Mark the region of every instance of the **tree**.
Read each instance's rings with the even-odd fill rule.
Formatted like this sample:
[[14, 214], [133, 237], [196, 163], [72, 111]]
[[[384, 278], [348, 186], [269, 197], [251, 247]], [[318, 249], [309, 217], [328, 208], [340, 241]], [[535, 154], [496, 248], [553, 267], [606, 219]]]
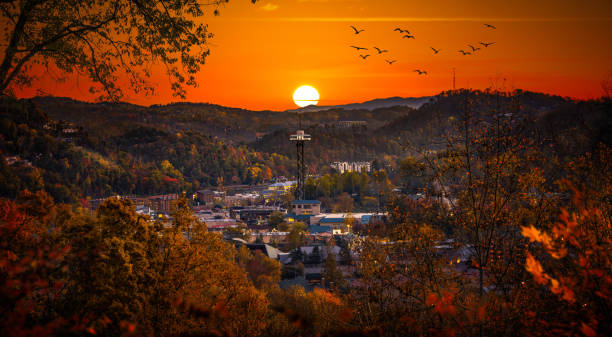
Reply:
[[280, 262], [269, 258], [260, 251], [258, 250], [254, 252], [246, 268], [249, 277], [256, 287], [266, 289], [277, 285], [281, 277], [281, 267]]
[[290, 230], [287, 236], [287, 244], [288, 244], [287, 248], [290, 250], [301, 247], [305, 242], [305, 237], [306, 225], [301, 222], [294, 222], [292, 225]]
[[70, 269], [67, 276], [69, 280], [66, 285], [66, 293], [58, 307], [65, 316], [75, 315], [92, 319], [91, 328], [99, 335], [116, 335], [122, 332], [121, 322], [137, 323], [140, 331], [149, 332], [153, 327], [145, 323], [143, 308], [148, 308], [148, 295], [156, 283], [151, 282], [151, 274], [149, 254], [153, 251], [149, 247], [156, 235], [145, 217], [136, 214], [134, 205], [130, 201], [117, 198], [109, 198], [99, 206], [95, 218], [86, 218], [79, 221], [73, 221], [65, 230], [66, 241], [71, 243], [74, 252], [69, 256]]
[[342, 287], [346, 284], [341, 271], [337, 267], [335, 255], [332, 251], [328, 251], [327, 257], [324, 265], [323, 274], [324, 279], [327, 287], [331, 287], [333, 289], [337, 289]]
[[100, 95], [101, 99], [119, 100], [124, 90], [118, 86], [118, 77], [125, 77], [135, 92], [152, 93], [155, 87], [148, 80], [151, 74], [146, 67], [158, 62], [165, 67], [174, 95], [185, 97], [185, 86], [196, 86], [196, 75], [209, 53], [206, 44], [213, 35], [208, 30], [207, 25], [200, 20], [207, 6], [216, 7], [224, 1], [160, 0], [147, 1], [139, 0], [102, 0], [88, 1], [66, 0], [2, 0], [0, 4], [0, 20], [6, 30], [0, 41], [4, 47], [0, 69], [0, 94], [10, 93], [12, 89], [29, 84], [35, 76], [30, 72], [37, 66], [58, 68], [66, 74], [77, 73], [87, 76], [97, 86], [92, 86], [91, 91]]
[[283, 214], [277, 211], [275, 211], [271, 213], [268, 219], [268, 224], [273, 227], [275, 228], [279, 227], [277, 226], [284, 221], [283, 216]]
[[354, 208], [353, 203], [353, 198], [347, 193], [342, 193], [337, 199], [337, 201], [333, 208], [334, 212], [352, 212]]

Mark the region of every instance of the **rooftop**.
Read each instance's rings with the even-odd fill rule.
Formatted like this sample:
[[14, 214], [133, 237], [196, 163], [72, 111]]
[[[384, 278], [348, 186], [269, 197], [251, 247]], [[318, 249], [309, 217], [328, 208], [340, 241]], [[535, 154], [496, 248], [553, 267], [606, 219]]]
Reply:
[[331, 227], [329, 226], [318, 226], [314, 225], [316, 226], [309, 226], [307, 230], [308, 230], [309, 233], [314, 234], [322, 233], [327, 232], [331, 233], [332, 231]]
[[295, 200], [291, 203], [294, 204], [320, 204], [321, 202], [317, 200]]

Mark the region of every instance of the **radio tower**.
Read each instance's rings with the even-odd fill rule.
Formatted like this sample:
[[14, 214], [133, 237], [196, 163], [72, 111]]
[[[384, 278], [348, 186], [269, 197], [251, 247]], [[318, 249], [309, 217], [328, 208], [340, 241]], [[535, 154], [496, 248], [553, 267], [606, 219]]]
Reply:
[[305, 174], [304, 151], [304, 143], [311, 140], [311, 136], [304, 133], [304, 130], [301, 130], [301, 116], [298, 111], [298, 129], [296, 133], [290, 136], [290, 141], [295, 141], [297, 150], [297, 181], [296, 200], [305, 200]]

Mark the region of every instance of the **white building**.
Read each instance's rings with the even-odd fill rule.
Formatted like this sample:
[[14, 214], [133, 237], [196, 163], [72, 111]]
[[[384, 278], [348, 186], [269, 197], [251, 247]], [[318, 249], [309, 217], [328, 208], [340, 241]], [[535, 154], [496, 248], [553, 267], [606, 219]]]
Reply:
[[341, 173], [341, 174], [345, 172], [370, 172], [371, 170], [371, 162], [348, 162], [344, 161], [346, 162], [334, 162], [331, 164], [331, 168], [332, 167]]

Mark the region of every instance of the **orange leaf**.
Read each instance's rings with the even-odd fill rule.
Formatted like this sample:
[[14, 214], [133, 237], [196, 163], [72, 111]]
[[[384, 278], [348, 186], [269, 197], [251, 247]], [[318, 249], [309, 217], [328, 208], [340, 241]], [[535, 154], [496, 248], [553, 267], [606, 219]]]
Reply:
[[584, 323], [582, 323], [581, 327], [581, 331], [585, 336], [592, 337], [596, 336], [596, 332], [589, 326]]
[[527, 253], [526, 264], [526, 270], [532, 274], [534, 278], [535, 281], [539, 284], [546, 284], [547, 282], [547, 275], [545, 274], [543, 269], [540, 263], [529, 253]]

